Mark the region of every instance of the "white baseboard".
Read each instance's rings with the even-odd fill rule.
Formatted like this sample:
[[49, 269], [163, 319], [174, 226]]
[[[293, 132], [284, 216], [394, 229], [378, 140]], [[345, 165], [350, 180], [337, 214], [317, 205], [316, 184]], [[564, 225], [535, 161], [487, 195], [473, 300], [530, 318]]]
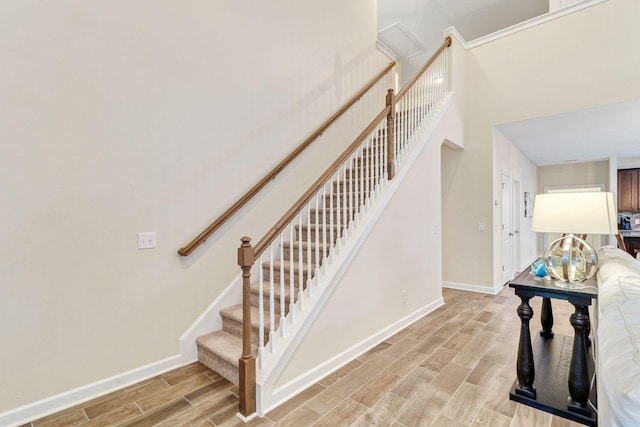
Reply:
[[453, 282], [443, 281], [441, 285], [445, 288], [481, 293], [493, 295], [497, 295], [502, 289], [504, 285], [502, 284], [496, 286], [492, 288], [486, 286], [466, 284]]
[[60, 411], [120, 389], [180, 367], [184, 365], [182, 356], [176, 355], [93, 383], [70, 390], [44, 399], [19, 407], [0, 414], [0, 426], [12, 427], [21, 425]]
[[236, 304], [242, 300], [241, 276], [239, 274], [227, 287], [216, 300], [212, 302], [179, 339], [179, 354], [124, 373], [61, 393], [8, 411], [0, 414], [0, 426], [18, 426], [87, 401], [125, 387], [191, 363], [197, 360], [197, 354], [196, 337], [222, 328], [222, 321], [218, 311], [222, 308]]
[[311, 370], [306, 372], [288, 383], [275, 389], [268, 393], [263, 391], [256, 393], [260, 396], [269, 395], [270, 402], [261, 401], [261, 416], [276, 408], [307, 388], [316, 383], [323, 378], [337, 370], [359, 356], [418, 320], [431, 312], [444, 305], [444, 299], [441, 297], [431, 303], [412, 313], [396, 322], [381, 330], [322, 364]]

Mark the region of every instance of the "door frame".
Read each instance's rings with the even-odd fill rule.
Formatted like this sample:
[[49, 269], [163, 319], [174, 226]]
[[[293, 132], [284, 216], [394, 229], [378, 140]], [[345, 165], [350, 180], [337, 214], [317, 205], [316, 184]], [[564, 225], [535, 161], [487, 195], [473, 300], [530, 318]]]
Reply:
[[521, 184], [519, 180], [513, 179], [512, 182], [512, 222], [511, 226], [513, 231], [512, 248], [512, 270], [514, 275], [520, 271], [521, 263], [521, 231], [522, 217], [524, 214], [524, 196], [521, 192]]
[[[513, 178], [505, 172], [501, 172], [501, 209], [500, 230], [501, 252], [501, 283], [506, 283], [515, 277], [515, 273], [513, 269], [513, 192]], [[506, 184], [510, 185], [510, 189], [505, 189]], [[505, 254], [508, 254], [509, 259], [505, 259]], [[508, 230], [505, 229], [505, 225], [508, 225]], [[505, 236], [505, 232], [509, 233]]]

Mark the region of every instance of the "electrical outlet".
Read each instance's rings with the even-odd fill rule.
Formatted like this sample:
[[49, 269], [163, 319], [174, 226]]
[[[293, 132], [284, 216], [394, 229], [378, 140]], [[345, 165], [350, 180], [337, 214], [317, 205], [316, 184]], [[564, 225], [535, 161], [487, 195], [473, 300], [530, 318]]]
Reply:
[[138, 240], [138, 249], [151, 249], [156, 248], [156, 232], [143, 232], [137, 234]]
[[478, 225], [478, 231], [484, 231], [485, 229], [485, 223], [481, 222], [479, 222]]

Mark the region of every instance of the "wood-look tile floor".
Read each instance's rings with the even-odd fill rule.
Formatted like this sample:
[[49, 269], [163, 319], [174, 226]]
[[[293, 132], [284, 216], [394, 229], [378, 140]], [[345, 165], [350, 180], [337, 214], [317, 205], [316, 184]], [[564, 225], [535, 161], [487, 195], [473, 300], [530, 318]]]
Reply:
[[[504, 288], [497, 296], [443, 289], [445, 305], [323, 379], [264, 417], [250, 422], [248, 426], [392, 426], [396, 427], [433, 426], [492, 426], [555, 427], [580, 425], [508, 400], [508, 394], [515, 377], [515, 366], [520, 323], [516, 313], [519, 300], [510, 288]], [[61, 426], [236, 426], [244, 425], [235, 417], [238, 405], [237, 388], [198, 362], [181, 368], [27, 424], [32, 427]], [[568, 302], [553, 300], [554, 332], [568, 336], [574, 334], [568, 320], [573, 310]], [[531, 303], [535, 313], [534, 319], [539, 319], [541, 298], [533, 298]], [[532, 337], [539, 329], [539, 321], [531, 321]]]

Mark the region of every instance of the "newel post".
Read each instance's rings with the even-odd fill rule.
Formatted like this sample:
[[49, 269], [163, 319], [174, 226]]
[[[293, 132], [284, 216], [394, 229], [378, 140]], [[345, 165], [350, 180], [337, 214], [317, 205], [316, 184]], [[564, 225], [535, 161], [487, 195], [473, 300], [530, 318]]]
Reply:
[[387, 142], [388, 140], [387, 149], [387, 167], [388, 179], [391, 180], [395, 175], [395, 165], [394, 161], [395, 153], [394, 146], [395, 148], [395, 122], [396, 112], [395, 108], [396, 104], [395, 99], [395, 95], [393, 89], [388, 89], [388, 92], [386, 96], [386, 106], [391, 107], [387, 116]]
[[252, 352], [251, 337], [251, 315], [250, 292], [250, 271], [255, 261], [255, 256], [254, 249], [250, 243], [251, 239], [245, 236], [241, 239], [242, 243], [238, 250], [238, 263], [242, 270], [243, 294], [243, 344], [242, 355], [239, 361], [239, 413], [244, 417], [248, 417], [256, 412], [256, 359]]

